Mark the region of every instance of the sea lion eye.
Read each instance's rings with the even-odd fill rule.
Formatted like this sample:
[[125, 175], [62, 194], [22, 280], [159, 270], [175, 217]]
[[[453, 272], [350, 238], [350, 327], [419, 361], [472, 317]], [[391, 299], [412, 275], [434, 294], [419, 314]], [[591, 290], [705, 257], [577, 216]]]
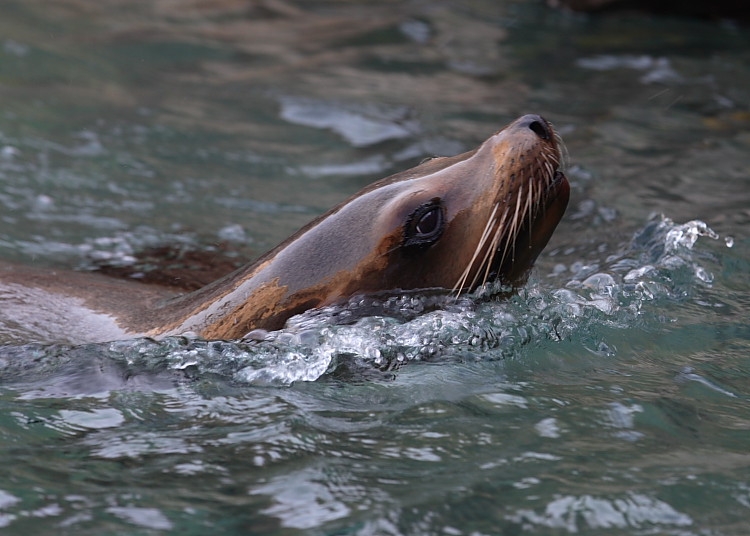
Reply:
[[438, 228], [442, 219], [441, 211], [439, 207], [433, 207], [420, 216], [415, 228], [418, 234], [424, 236], [428, 236], [434, 233]]
[[442, 233], [444, 226], [444, 220], [443, 209], [439, 199], [434, 199], [419, 206], [411, 213], [407, 219], [404, 234], [404, 246], [418, 246], [425, 247], [431, 245], [439, 239]]

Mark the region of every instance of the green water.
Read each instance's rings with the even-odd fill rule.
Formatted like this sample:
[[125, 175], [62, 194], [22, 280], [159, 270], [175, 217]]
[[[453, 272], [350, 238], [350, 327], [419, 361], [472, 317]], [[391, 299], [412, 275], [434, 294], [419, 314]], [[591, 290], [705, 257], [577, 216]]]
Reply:
[[431, 310], [426, 298], [409, 296], [301, 316], [263, 342], [174, 339], [78, 346], [25, 344], [0, 331], [0, 532], [4, 534], [262, 534], [453, 535], [587, 534], [744, 535], [750, 533], [750, 327], [747, 320], [750, 283], [750, 29], [730, 23], [624, 15], [596, 18], [548, 10], [534, 2], [253, 2], [8, 0], [0, 6], [0, 260], [87, 269], [103, 258], [127, 264], [137, 249], [173, 241], [201, 251], [222, 240], [243, 255], [262, 253], [317, 215], [373, 180], [433, 156], [468, 150], [518, 115], [538, 112], [553, 122], [566, 141], [573, 192], [568, 212], [523, 291], [509, 301], [472, 297]]

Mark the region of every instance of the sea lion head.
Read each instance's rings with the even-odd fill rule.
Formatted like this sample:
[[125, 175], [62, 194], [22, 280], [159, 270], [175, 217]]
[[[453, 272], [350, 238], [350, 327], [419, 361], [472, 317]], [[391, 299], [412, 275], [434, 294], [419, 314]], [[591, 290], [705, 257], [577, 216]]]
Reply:
[[368, 244], [369, 253], [358, 261], [351, 272], [338, 274], [347, 280], [341, 291], [342, 296], [383, 290], [443, 288], [459, 293], [494, 279], [513, 285], [523, 281], [536, 258], [547, 243], [564, 212], [569, 198], [569, 184], [561, 169], [560, 141], [552, 126], [539, 115], [524, 115], [493, 135], [475, 150], [453, 157], [432, 159], [413, 169], [376, 183], [359, 198], [359, 203], [349, 203], [352, 208], [359, 204], [368, 207], [368, 197], [372, 197], [367, 217], [360, 229], [349, 228], [349, 239]]

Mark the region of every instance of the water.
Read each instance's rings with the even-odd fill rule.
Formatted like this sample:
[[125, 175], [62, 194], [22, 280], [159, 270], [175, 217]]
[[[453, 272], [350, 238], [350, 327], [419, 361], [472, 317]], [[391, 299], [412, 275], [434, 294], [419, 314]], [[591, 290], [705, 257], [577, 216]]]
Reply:
[[0, 480], [0, 524], [3, 534], [622, 534], [743, 535], [750, 532], [750, 379], [748, 310], [750, 193], [749, 29], [734, 24], [629, 15], [595, 18], [546, 10], [532, 2], [247, 3], [10, 1], [0, 7], [0, 259], [88, 270], [101, 260], [128, 265], [141, 248], [173, 242], [207, 252], [220, 240], [241, 254], [260, 253], [370, 181], [434, 155], [466, 150], [518, 115], [534, 111], [553, 121], [567, 143], [573, 194], [569, 210], [525, 288], [510, 300], [499, 300], [493, 287], [455, 302], [419, 295], [357, 301], [345, 307], [305, 314], [263, 340], [212, 342], [182, 338], [78, 346], [25, 344], [5, 334], [0, 352], [0, 443], [5, 464]]

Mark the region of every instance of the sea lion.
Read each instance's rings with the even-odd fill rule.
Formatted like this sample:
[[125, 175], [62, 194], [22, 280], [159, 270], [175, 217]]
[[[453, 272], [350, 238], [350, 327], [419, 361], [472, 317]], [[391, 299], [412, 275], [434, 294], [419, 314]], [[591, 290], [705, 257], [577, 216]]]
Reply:
[[539, 115], [524, 115], [471, 151], [452, 157], [433, 158], [416, 167], [373, 183], [304, 227], [258, 260], [195, 292], [178, 296], [156, 287], [89, 274], [0, 269], [0, 323], [8, 331], [27, 325], [44, 340], [103, 341], [143, 336], [160, 337], [191, 332], [207, 339], [237, 339], [254, 329], [279, 330], [290, 317], [306, 310], [341, 302], [355, 295], [418, 289], [442, 289], [460, 294], [496, 277], [510, 284], [522, 281], [562, 217], [568, 202], [569, 184], [561, 171], [560, 144], [552, 126]]

